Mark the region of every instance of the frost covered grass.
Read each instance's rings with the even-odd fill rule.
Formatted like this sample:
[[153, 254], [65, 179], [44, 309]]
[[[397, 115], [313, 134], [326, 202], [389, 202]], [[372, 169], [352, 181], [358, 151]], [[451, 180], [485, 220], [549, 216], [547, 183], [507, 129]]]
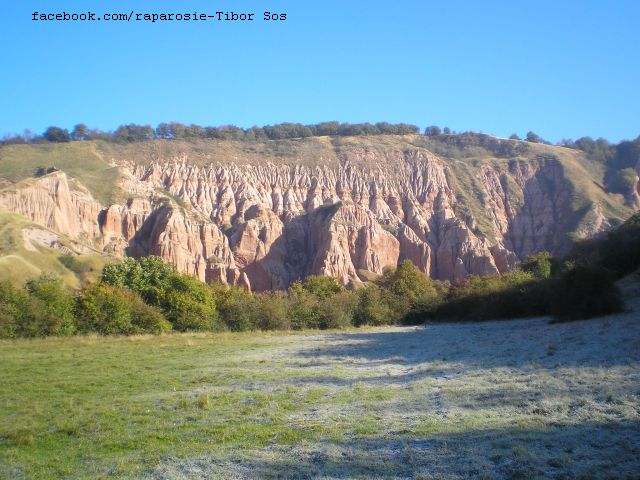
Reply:
[[56, 338], [0, 342], [0, 478], [471, 478], [636, 478], [640, 469], [640, 321], [636, 312], [581, 322], [551, 325], [544, 319], [464, 324], [442, 324], [423, 327], [365, 329], [335, 332], [211, 334], [182, 334], [113, 338], [94, 337]]

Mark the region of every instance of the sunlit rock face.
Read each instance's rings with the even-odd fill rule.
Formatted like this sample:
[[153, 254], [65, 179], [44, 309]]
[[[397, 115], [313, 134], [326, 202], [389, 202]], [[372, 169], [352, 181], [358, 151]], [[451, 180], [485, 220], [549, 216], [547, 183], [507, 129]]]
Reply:
[[[308, 275], [331, 275], [345, 285], [360, 283], [407, 258], [433, 278], [455, 281], [470, 275], [495, 274], [506, 271], [531, 254], [545, 249], [557, 255], [567, 249], [567, 233], [576, 231], [578, 220], [571, 206], [572, 185], [567, 181], [561, 162], [551, 156], [529, 161], [504, 161], [499, 167], [489, 162], [473, 169], [474, 186], [457, 177], [451, 165], [424, 149], [409, 149], [379, 158], [369, 152], [366, 164], [355, 165], [345, 160], [331, 166], [311, 167], [293, 164], [247, 164], [237, 163], [194, 165], [186, 159], [133, 165], [121, 161], [122, 189], [130, 198], [121, 204], [102, 205], [76, 181], [72, 189], [65, 173], [61, 171], [20, 183], [0, 193], [0, 206], [21, 214], [42, 225], [111, 255], [140, 257], [154, 254], [201, 280], [243, 285], [254, 290], [281, 289]], [[596, 203], [591, 210], [577, 213], [590, 218], [579, 233], [584, 236], [594, 236], [611, 226]]]

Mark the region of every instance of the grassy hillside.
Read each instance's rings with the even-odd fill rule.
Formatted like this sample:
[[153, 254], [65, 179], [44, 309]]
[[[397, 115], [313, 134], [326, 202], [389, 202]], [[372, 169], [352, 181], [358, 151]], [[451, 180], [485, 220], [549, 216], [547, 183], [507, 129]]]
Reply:
[[110, 157], [105, 157], [101, 149], [101, 142], [73, 142], [73, 143], [14, 145], [0, 147], [0, 177], [14, 184], [23, 179], [32, 177], [35, 170], [39, 167], [56, 167], [79, 181], [88, 188], [96, 199], [103, 203], [108, 204], [122, 197], [117, 185], [119, 175], [117, 167], [109, 165]]
[[[8, 279], [17, 285], [21, 285], [27, 280], [35, 278], [44, 273], [57, 275], [67, 285], [73, 288], [79, 287], [82, 282], [94, 279], [99, 275], [103, 266], [111, 259], [105, 256], [97, 254], [68, 255], [56, 248], [49, 248], [36, 244], [28, 248], [23, 233], [23, 229], [47, 230], [23, 217], [9, 212], [4, 209], [0, 209], [0, 280]], [[64, 237], [60, 237], [60, 244], [74, 250], [72, 242]]]
[[640, 421], [637, 389], [640, 378], [638, 340], [640, 324], [636, 313], [576, 323], [549, 326], [545, 319], [484, 323], [301, 334], [179, 334], [156, 337], [103, 338], [86, 337], [0, 342], [3, 377], [0, 387], [0, 478], [300, 478], [308, 476], [326, 478], [634, 478], [639, 469]]

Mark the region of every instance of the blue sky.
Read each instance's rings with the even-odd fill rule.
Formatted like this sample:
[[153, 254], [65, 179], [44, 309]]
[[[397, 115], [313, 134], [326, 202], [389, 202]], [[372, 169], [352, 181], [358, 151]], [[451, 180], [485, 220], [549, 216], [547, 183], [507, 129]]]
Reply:
[[[216, 125], [233, 124], [244, 127], [289, 121], [307, 123], [331, 120], [347, 122], [409, 122], [423, 127], [434, 124], [459, 131], [470, 130], [505, 136], [533, 131], [551, 141], [587, 135], [617, 140], [639, 136], [640, 36], [640, 2], [634, 1], [440, 1], [203, 1], [193, 0], [171, 1], [33, 1], [3, 2], [0, 23], [4, 59], [0, 83], [0, 134], [21, 132], [26, 128], [39, 133], [51, 124], [71, 129], [79, 121], [106, 131], [130, 122], [155, 125], [164, 121]], [[258, 19], [248, 25], [228, 22], [115, 23], [33, 22], [30, 15], [34, 12], [131, 12], [199, 12], [232, 11], [255, 12]], [[286, 22], [263, 22], [263, 11], [287, 12]]]

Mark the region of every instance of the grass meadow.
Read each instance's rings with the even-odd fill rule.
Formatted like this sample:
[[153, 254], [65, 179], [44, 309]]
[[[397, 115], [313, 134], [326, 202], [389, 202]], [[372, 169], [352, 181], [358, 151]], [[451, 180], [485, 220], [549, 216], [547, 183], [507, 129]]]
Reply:
[[77, 479], [122, 478], [165, 479], [192, 478], [499, 478], [638, 478], [640, 470], [640, 320], [635, 312], [581, 322], [549, 325], [546, 318], [476, 324], [447, 324], [322, 332], [277, 333], [174, 334], [162, 336], [49, 338], [0, 342], [0, 478], [70, 478]]

